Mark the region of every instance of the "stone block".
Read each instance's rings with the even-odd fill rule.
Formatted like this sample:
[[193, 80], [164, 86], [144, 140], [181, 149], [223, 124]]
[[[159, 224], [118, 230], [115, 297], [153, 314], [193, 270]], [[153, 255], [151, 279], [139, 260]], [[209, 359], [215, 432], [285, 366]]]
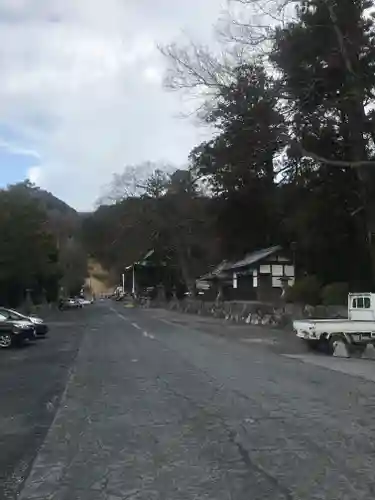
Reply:
[[345, 358], [349, 358], [350, 356], [349, 351], [346, 344], [345, 343], [341, 341], [340, 341], [335, 342], [335, 343], [333, 355], [335, 357]]
[[368, 344], [365, 349], [362, 356], [363, 357], [370, 359], [375, 359], [375, 348], [373, 344]]

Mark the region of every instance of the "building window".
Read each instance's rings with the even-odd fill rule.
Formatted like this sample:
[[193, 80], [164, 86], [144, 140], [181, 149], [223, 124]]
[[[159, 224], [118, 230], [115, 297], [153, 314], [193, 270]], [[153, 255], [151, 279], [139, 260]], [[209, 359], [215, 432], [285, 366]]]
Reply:
[[280, 277], [274, 276], [272, 278], [272, 286], [275, 288], [281, 288], [282, 286], [282, 281]]
[[272, 275], [275, 277], [282, 277], [283, 275], [283, 265], [272, 265]]
[[294, 277], [294, 266], [292, 265], [285, 265], [284, 270], [285, 268], [285, 276], [290, 277]]
[[270, 274], [271, 272], [271, 265], [261, 265], [259, 269], [259, 272], [263, 274]]

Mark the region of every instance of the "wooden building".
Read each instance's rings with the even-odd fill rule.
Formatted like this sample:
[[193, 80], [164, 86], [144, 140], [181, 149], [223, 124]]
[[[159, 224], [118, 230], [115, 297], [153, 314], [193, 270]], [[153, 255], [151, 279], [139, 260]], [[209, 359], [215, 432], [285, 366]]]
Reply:
[[203, 276], [197, 280], [197, 288], [202, 291], [205, 296], [210, 299], [220, 291], [225, 299], [230, 300], [245, 300], [272, 301], [280, 299], [284, 288], [294, 284], [295, 276], [295, 268], [292, 256], [280, 246], [278, 245], [268, 248], [259, 250], [246, 255], [240, 260], [232, 262], [226, 261], [221, 262], [218, 266], [209, 273]]

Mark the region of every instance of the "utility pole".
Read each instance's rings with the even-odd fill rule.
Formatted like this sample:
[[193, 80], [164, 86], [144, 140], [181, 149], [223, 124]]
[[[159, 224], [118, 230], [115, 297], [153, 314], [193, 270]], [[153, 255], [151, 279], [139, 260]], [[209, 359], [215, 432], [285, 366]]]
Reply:
[[135, 264], [133, 264], [132, 269], [132, 294], [134, 298], [135, 296]]

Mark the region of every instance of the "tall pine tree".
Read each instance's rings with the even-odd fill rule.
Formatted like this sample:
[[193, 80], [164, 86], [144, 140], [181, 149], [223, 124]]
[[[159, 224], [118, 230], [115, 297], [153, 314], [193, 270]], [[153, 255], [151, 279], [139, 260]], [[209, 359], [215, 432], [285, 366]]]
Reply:
[[215, 103], [206, 116], [206, 121], [214, 125], [219, 133], [213, 140], [202, 144], [193, 150], [190, 156], [193, 167], [199, 175], [208, 178], [218, 198], [218, 229], [221, 237], [223, 253], [228, 257], [239, 255], [247, 251], [274, 243], [278, 223], [275, 205], [276, 194], [275, 189], [275, 158], [284, 146], [285, 128], [283, 117], [278, 110], [272, 80], [261, 65], [254, 64], [237, 67], [234, 71], [233, 84], [223, 87]]
[[[372, 275], [375, 276], [375, 169], [374, 152], [375, 140], [374, 117], [370, 110], [374, 97], [375, 75], [375, 62], [374, 25], [369, 10], [372, 5], [368, 0], [303, 0], [297, 8], [297, 20], [276, 32], [274, 49], [272, 59], [280, 75], [280, 89], [291, 117], [291, 130], [298, 145], [297, 153], [315, 159], [328, 175], [327, 167], [335, 169], [336, 189], [340, 190], [340, 184], [351, 183], [352, 189], [359, 191], [358, 209], [362, 209], [365, 229], [363, 237], [367, 242], [373, 262]], [[356, 173], [356, 179], [351, 173], [352, 168]], [[342, 205], [342, 212], [347, 208]]]

